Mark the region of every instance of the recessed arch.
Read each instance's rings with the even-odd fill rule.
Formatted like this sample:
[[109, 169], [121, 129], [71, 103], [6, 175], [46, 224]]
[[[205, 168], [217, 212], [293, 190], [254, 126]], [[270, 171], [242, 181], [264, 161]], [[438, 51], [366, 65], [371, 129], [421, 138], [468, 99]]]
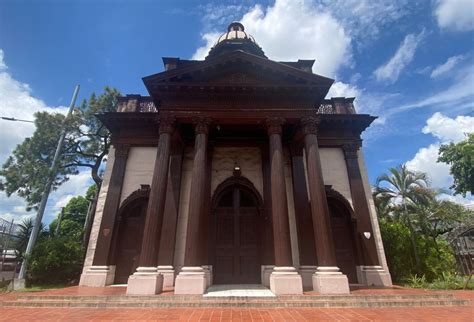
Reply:
[[213, 266], [214, 284], [257, 284], [261, 282], [260, 272], [261, 268], [261, 248], [264, 225], [263, 208], [263, 200], [251, 182], [237, 172], [231, 177], [223, 181], [215, 190], [212, 200], [212, 212], [210, 224], [211, 239], [210, 248], [210, 261]]
[[330, 187], [326, 186], [326, 194], [330, 215], [331, 229], [336, 255], [337, 265], [348, 278], [350, 283], [357, 283], [357, 273], [356, 266], [358, 262], [358, 243], [356, 233], [357, 229], [356, 228], [357, 221], [350, 203], [342, 194]]
[[129, 195], [122, 203], [117, 213], [117, 218], [114, 231], [112, 257], [111, 262], [116, 266], [114, 283], [119, 284], [127, 283], [128, 277], [135, 271], [138, 266], [138, 260], [141, 250], [141, 237], [143, 234], [146, 212], [150, 191], [149, 186], [143, 186]]

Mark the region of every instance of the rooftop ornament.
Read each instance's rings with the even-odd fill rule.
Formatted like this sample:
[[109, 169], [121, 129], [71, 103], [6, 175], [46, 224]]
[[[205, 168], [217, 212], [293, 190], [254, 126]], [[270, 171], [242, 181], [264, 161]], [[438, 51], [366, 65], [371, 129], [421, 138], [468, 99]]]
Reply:
[[226, 52], [241, 50], [248, 53], [267, 58], [261, 48], [256, 42], [253, 36], [245, 32], [245, 27], [239, 22], [233, 22], [227, 27], [227, 32], [221, 35], [218, 39], [216, 43], [209, 52], [208, 56], [206, 58], [214, 57]]

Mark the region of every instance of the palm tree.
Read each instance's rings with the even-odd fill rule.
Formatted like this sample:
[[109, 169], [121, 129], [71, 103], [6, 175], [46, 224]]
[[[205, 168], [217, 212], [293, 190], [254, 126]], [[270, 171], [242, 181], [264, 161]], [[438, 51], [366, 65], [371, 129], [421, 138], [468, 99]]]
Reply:
[[376, 183], [376, 196], [382, 200], [389, 200], [397, 213], [401, 214], [402, 219], [407, 225], [410, 231], [412, 246], [416, 263], [418, 270], [420, 267], [420, 261], [419, 254], [416, 242], [416, 233], [412, 217], [408, 209], [409, 205], [414, 205], [426, 202], [432, 195], [431, 191], [427, 188], [428, 183], [428, 179], [425, 173], [410, 171], [404, 164], [398, 167], [389, 169], [390, 174], [384, 174], [378, 177]]
[[[23, 255], [26, 250], [29, 239], [30, 236], [34, 225], [34, 221], [31, 217], [23, 220], [18, 226], [18, 230], [16, 235], [17, 237], [16, 249], [18, 256], [19, 260], [23, 260]], [[43, 232], [44, 228], [42, 222], [40, 228], [39, 233], [41, 234]]]

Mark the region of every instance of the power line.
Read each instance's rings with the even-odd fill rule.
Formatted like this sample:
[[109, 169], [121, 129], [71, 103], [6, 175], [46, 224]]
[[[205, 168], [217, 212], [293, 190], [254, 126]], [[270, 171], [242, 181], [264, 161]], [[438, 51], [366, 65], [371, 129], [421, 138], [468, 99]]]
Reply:
[[29, 120], [17, 119], [13, 117], [2, 117], [4, 116], [0, 117], [1, 119], [9, 121], [18, 121], [23, 122], [34, 123], [34, 121]]

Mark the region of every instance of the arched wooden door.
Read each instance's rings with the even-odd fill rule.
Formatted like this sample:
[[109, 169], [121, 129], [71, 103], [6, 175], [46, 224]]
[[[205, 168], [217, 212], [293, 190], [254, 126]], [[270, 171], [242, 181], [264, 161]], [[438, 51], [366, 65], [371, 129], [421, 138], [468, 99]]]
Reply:
[[328, 203], [331, 219], [331, 224], [332, 232], [336, 255], [337, 264], [341, 271], [348, 277], [349, 283], [357, 283], [356, 260], [356, 245], [354, 239], [354, 231], [350, 213], [345, 205], [339, 200], [332, 198], [328, 198]]
[[253, 191], [242, 186], [236, 185], [231, 185], [221, 192], [218, 197], [217, 202], [212, 215], [211, 228], [212, 235], [211, 244], [211, 261], [213, 265], [213, 280], [215, 284], [260, 284], [261, 256], [260, 248], [261, 242], [262, 218], [259, 213], [257, 198]]
[[114, 284], [126, 284], [130, 275], [133, 274], [138, 266], [138, 260], [140, 253], [147, 205], [148, 199], [144, 198], [140, 198], [130, 204], [122, 211], [116, 243], [115, 263], [116, 267]]

